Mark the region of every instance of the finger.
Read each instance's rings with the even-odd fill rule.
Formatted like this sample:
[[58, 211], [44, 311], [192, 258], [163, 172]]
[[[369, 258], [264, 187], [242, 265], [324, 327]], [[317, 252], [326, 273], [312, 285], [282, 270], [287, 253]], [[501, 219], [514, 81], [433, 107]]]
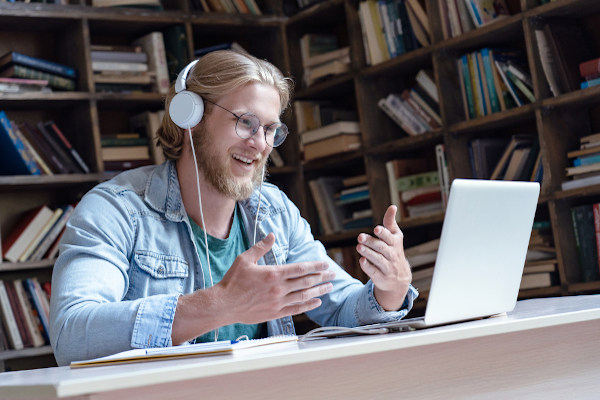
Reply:
[[397, 207], [394, 205], [390, 205], [386, 211], [384, 215], [383, 222], [383, 226], [389, 230], [392, 234], [397, 234], [395, 233], [401, 232], [396, 220]]
[[285, 297], [285, 301], [289, 304], [305, 303], [310, 301], [311, 299], [319, 297], [327, 293], [331, 292], [333, 288], [332, 284], [328, 282], [328, 283], [321, 284], [313, 287], [297, 291], [290, 293]]
[[388, 273], [389, 269], [389, 260], [381, 253], [374, 250], [370, 248], [359, 244], [357, 247], [357, 250], [362, 257], [361, 260], [364, 259], [370, 263], [373, 267], [378, 269], [384, 275]]
[[312, 274], [290, 280], [290, 292], [293, 292], [313, 287], [324, 283], [333, 280], [335, 277], [335, 273], [332, 271], [322, 271], [324, 272]]
[[278, 266], [281, 272], [281, 277], [285, 279], [293, 279], [324, 271], [328, 269], [330, 265], [326, 262], [318, 261], [309, 261], [305, 262], [301, 262], [288, 264], [282, 264]]
[[383, 274], [379, 268], [364, 257], [359, 260], [359, 264], [361, 268], [365, 273], [373, 282], [376, 286], [379, 280], [383, 278]]
[[[359, 243], [357, 246], [357, 251], [362, 255], [362, 248], [368, 248], [378, 253], [384, 254], [384, 256], [388, 257], [391, 244], [392, 243], [387, 243], [383, 240], [378, 239], [366, 234], [360, 234], [359, 237]], [[379, 228], [383, 229], [382, 227]]]
[[257, 263], [259, 259], [263, 257], [268, 251], [270, 251], [275, 242], [275, 236], [273, 233], [269, 233], [265, 238], [258, 242], [253, 246], [249, 249], [243, 253], [244, 256], [249, 258], [250, 262]]
[[292, 304], [281, 309], [281, 317], [285, 316], [301, 314], [319, 307], [323, 302], [318, 298], [311, 298], [308, 302], [304, 303], [300, 303]]

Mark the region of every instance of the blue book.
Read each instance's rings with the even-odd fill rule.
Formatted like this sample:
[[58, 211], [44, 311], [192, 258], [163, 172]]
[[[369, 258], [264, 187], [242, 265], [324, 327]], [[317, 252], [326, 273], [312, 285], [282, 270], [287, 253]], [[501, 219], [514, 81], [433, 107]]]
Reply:
[[6, 66], [13, 64], [19, 65], [54, 74], [71, 79], [77, 79], [77, 70], [66, 65], [31, 56], [13, 51], [5, 54], [0, 58], [0, 69], [2, 69]]
[[595, 86], [598, 85], [600, 85], [600, 78], [596, 78], [591, 80], [582, 82], [580, 86], [581, 88], [582, 89]]
[[24, 144], [13, 129], [10, 121], [4, 111], [0, 111], [0, 175], [40, 175], [41, 172], [37, 164], [31, 159], [30, 159]]
[[575, 166], [592, 165], [590, 164], [600, 163], [600, 154], [596, 154], [588, 156], [580, 157], [574, 159], [573, 164]]

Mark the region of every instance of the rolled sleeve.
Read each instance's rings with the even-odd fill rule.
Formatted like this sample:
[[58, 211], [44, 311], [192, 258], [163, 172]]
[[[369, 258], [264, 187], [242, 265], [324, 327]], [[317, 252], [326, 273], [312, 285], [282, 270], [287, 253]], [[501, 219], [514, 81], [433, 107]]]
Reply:
[[166, 347], [172, 345], [171, 335], [173, 322], [179, 295], [161, 295], [159, 296], [153, 296], [143, 299], [138, 310], [135, 321], [133, 331], [131, 342], [131, 346], [135, 348], [158, 347]]
[[374, 294], [374, 286], [371, 280], [363, 287], [361, 295], [358, 296], [356, 307], [356, 320], [358, 325], [363, 325], [382, 322], [386, 322], [398, 320], [405, 317], [412, 308], [415, 300], [418, 296], [418, 292], [412, 285], [410, 286], [402, 306], [399, 311], [386, 311], [377, 301]]

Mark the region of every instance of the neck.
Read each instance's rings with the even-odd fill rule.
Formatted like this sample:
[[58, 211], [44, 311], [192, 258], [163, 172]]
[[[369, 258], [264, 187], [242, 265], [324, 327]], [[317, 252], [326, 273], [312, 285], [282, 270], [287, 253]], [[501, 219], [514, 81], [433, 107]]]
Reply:
[[229, 234], [236, 202], [232, 199], [224, 195], [215, 189], [210, 183], [206, 182], [202, 173], [199, 174], [199, 179], [202, 209], [204, 216], [204, 224], [202, 223], [197, 186], [196, 181], [195, 167], [189, 146], [185, 146], [182, 156], [176, 163], [176, 165], [182, 198], [185, 209], [191, 219], [209, 234], [212, 236], [223, 239], [227, 238]]

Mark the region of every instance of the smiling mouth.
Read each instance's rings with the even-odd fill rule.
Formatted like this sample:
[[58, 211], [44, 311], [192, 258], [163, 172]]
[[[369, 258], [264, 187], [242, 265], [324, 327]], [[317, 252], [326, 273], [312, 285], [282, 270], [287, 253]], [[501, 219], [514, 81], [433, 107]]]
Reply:
[[254, 160], [249, 158], [244, 157], [239, 155], [233, 155], [232, 157], [237, 160], [244, 163], [249, 165], [252, 164]]

